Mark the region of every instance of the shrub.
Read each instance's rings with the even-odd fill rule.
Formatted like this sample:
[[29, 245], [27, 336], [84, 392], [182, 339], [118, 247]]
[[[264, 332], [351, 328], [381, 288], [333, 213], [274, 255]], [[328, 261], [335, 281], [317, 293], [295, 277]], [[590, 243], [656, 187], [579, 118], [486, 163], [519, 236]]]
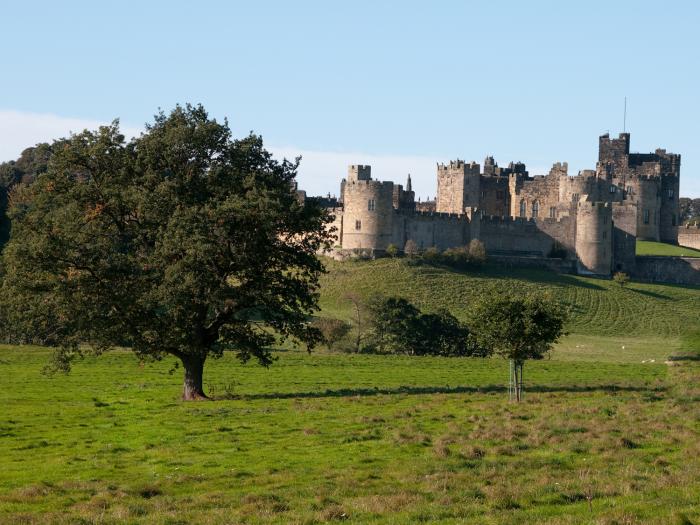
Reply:
[[628, 274], [627, 274], [623, 272], [616, 272], [613, 276], [613, 280], [621, 287], [623, 288], [628, 284], [630, 279]]
[[390, 353], [416, 355], [466, 356], [485, 355], [476, 344], [476, 340], [465, 325], [461, 324], [450, 312], [443, 310], [433, 313], [422, 313], [419, 309], [404, 298], [392, 297], [388, 298], [375, 298], [369, 305], [371, 328], [364, 351], [370, 353]]
[[329, 350], [339, 341], [345, 337], [349, 332], [351, 328], [351, 325], [341, 320], [332, 318], [318, 317], [313, 320], [311, 324], [321, 332], [324, 343]]
[[423, 260], [429, 263], [433, 263], [440, 262], [442, 258], [439, 250], [435, 247], [430, 247], [423, 252], [422, 256]]
[[409, 239], [406, 243], [404, 248], [404, 252], [407, 256], [412, 257], [416, 257], [414, 256], [418, 255], [419, 251], [418, 247], [415, 241], [411, 239]]
[[486, 261], [487, 253], [483, 242], [477, 239], [472, 239], [468, 246], [469, 262], [476, 264], [482, 264]]
[[388, 255], [393, 258], [397, 256], [399, 252], [399, 250], [397, 246], [392, 243], [387, 246], [386, 251], [387, 255]]

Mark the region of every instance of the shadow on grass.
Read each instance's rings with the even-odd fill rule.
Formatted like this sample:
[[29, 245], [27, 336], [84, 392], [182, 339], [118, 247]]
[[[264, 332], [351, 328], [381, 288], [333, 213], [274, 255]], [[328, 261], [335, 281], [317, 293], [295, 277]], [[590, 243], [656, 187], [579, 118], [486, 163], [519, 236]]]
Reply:
[[[224, 396], [216, 399], [227, 399], [248, 400], [271, 399], [320, 398], [343, 397], [356, 397], [384, 395], [400, 395], [451, 394], [474, 393], [506, 393], [509, 387], [500, 385], [487, 385], [480, 387], [461, 386], [451, 387], [436, 387], [402, 386], [394, 388], [354, 388], [307, 392], [275, 392], [255, 394]], [[610, 384], [608, 385], [586, 385], [582, 386], [570, 385], [552, 386], [540, 385], [526, 386], [525, 391], [532, 393], [559, 392], [581, 393], [601, 391], [606, 392], [660, 392], [665, 391], [666, 387], [648, 387]]]
[[700, 354], [688, 354], [686, 355], [677, 355], [671, 356], [667, 359], [670, 361], [700, 361]]
[[668, 296], [663, 294], [662, 294], [645, 290], [643, 290], [632, 288], [626, 288], [629, 290], [636, 293], [650, 297], [658, 299], [666, 300], [670, 300], [672, 298]]
[[460, 268], [435, 262], [418, 261], [407, 264], [418, 267], [438, 269], [455, 273], [490, 279], [519, 279], [535, 283], [543, 283], [564, 286], [569, 286], [597, 290], [605, 290], [603, 286], [577, 278], [573, 275], [558, 273], [553, 270], [534, 268], [524, 268], [520, 266], [488, 261], [485, 265], [468, 268]]

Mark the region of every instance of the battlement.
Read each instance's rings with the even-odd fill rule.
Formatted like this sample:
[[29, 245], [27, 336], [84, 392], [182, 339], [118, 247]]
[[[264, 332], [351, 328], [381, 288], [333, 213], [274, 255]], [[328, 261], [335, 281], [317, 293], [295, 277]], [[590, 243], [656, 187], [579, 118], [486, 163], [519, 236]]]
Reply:
[[348, 167], [347, 180], [350, 181], [357, 181], [362, 180], [366, 181], [371, 180], [371, 165], [351, 165]]
[[373, 180], [361, 179], [359, 180], [347, 180], [345, 185], [346, 190], [349, 188], [373, 188], [377, 189], [386, 188], [393, 190], [394, 184], [392, 181], [385, 181]]
[[460, 159], [452, 160], [447, 164], [442, 163], [438, 163], [437, 166], [438, 171], [461, 170], [465, 168], [472, 170], [480, 168], [480, 165], [474, 161], [471, 161], [468, 163]]
[[469, 217], [463, 214], [416, 210], [394, 210], [399, 214], [417, 218], [436, 219], [445, 219], [452, 220], [469, 221]]

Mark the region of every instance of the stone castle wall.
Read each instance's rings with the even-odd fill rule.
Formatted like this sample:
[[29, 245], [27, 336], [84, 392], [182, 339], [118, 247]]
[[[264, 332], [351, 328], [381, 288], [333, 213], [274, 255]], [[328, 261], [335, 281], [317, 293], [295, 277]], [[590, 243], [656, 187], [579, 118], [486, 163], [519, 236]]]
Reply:
[[[595, 170], [584, 170], [574, 177], [569, 176], [567, 163], [555, 163], [547, 175], [531, 177], [522, 163], [511, 163], [505, 168], [500, 168], [492, 157], [485, 158], [483, 173], [478, 163], [459, 160], [437, 165], [437, 196], [434, 204], [416, 203], [409, 176], [406, 186], [372, 180], [370, 166], [354, 165], [349, 167], [347, 177], [341, 184], [341, 199], [332, 203], [338, 244], [345, 250], [363, 249], [382, 252], [391, 243], [401, 249], [411, 239], [421, 248], [435, 247], [441, 250], [468, 244], [471, 239], [481, 239], [489, 253], [546, 257], [557, 254], [577, 263], [580, 272], [609, 275], [612, 271], [634, 271], [636, 238], [674, 242], [678, 241], [678, 189], [680, 157], [662, 150], [647, 154], [629, 153], [629, 134], [621, 134], [616, 140], [604, 134], [599, 140], [599, 158]], [[680, 232], [685, 243], [696, 243], [694, 234]]]
[[403, 249], [408, 240], [413, 240], [420, 249], [435, 247], [442, 250], [458, 246], [463, 246], [469, 242], [470, 236], [470, 222], [465, 215], [449, 214], [440, 213], [404, 212], [397, 211], [394, 217], [394, 225], [392, 241], [399, 249]]
[[688, 225], [677, 228], [678, 245], [691, 248], [700, 249], [700, 226], [696, 225]]

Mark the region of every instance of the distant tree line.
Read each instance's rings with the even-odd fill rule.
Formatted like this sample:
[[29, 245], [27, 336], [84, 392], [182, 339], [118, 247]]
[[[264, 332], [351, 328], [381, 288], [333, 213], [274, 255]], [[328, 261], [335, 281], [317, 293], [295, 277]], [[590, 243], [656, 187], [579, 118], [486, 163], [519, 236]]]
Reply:
[[680, 198], [679, 200], [681, 224], [684, 224], [697, 222], [700, 223], [700, 198], [693, 199], [689, 198]]

